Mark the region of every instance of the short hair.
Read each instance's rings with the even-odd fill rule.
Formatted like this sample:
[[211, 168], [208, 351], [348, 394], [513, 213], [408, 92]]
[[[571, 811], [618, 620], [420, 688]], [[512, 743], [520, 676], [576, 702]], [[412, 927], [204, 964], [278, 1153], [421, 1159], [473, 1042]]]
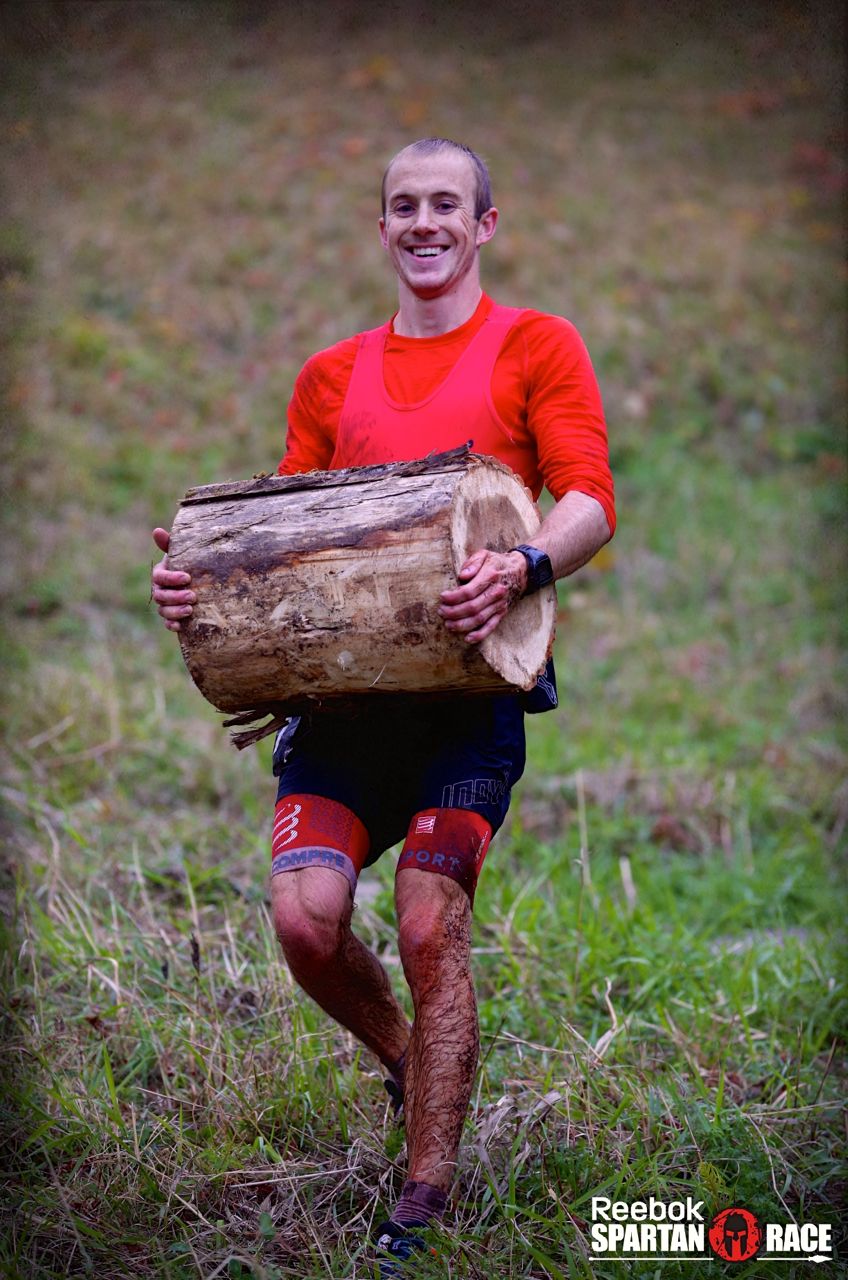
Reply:
[[443, 150], [449, 150], [464, 155], [472, 164], [475, 176], [475, 217], [478, 221], [493, 205], [493, 199], [489, 172], [486, 164], [480, 155], [465, 145], [449, 139], [440, 137], [428, 137], [416, 141], [401, 149], [392, 159], [384, 172], [381, 190], [381, 202], [383, 217], [386, 212], [387, 181], [391, 167], [399, 157], [408, 153], [423, 156], [430, 155]]

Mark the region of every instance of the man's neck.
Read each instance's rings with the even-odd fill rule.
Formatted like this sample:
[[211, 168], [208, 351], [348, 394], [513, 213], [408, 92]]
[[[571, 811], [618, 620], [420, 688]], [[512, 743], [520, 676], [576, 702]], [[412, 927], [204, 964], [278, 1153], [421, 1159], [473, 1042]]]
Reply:
[[400, 336], [419, 338], [436, 337], [454, 330], [467, 322], [475, 313], [482, 297], [482, 290], [478, 280], [472, 288], [461, 289], [454, 294], [441, 295], [433, 298], [421, 298], [402, 286], [399, 293], [399, 309], [394, 321], [394, 332]]

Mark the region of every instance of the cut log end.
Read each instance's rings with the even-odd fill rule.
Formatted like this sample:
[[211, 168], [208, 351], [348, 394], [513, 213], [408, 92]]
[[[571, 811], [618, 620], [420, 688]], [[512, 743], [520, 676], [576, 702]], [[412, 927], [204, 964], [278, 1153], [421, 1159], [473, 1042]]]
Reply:
[[[451, 538], [454, 567], [456, 574], [469, 555], [482, 547], [503, 553], [532, 538], [540, 524], [539, 512], [529, 492], [507, 467], [487, 458], [484, 465], [472, 465], [455, 487], [452, 502]], [[498, 625], [495, 631], [480, 644], [479, 650], [485, 660], [507, 683], [527, 692], [533, 687], [551, 652], [557, 609], [556, 589], [552, 584], [539, 592], [516, 603]]]

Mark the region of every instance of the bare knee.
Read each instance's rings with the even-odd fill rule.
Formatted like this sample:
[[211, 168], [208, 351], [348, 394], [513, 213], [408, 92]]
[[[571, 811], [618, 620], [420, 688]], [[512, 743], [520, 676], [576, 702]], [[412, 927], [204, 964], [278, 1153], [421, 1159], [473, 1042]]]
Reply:
[[457, 884], [445, 878], [409, 869], [398, 876], [398, 910], [399, 950], [405, 973], [414, 994], [438, 981], [447, 969], [455, 975], [468, 967], [470, 951], [470, 930], [471, 910], [467, 894]]
[[[351, 910], [350, 897], [346, 882], [335, 873], [312, 868], [277, 876], [272, 879], [272, 917], [277, 936], [287, 961], [295, 976], [302, 972], [313, 973], [331, 965], [337, 957], [342, 944], [344, 931], [348, 928]], [[321, 883], [320, 875], [333, 877], [329, 882]]]
[[331, 964], [339, 949], [340, 926], [338, 922], [307, 916], [298, 911], [290, 911], [284, 907], [274, 911], [274, 923], [277, 936], [287, 961], [294, 972], [306, 970], [313, 971]]

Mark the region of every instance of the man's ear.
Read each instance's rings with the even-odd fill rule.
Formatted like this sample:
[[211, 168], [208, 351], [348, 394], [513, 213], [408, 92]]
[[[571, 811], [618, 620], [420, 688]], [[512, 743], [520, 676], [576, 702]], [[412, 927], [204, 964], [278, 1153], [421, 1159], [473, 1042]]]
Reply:
[[488, 242], [494, 236], [498, 219], [498, 210], [492, 207], [482, 215], [477, 224], [476, 242], [477, 248]]
[[385, 219], [381, 216], [378, 223], [381, 242], [384, 249], [388, 248]]

